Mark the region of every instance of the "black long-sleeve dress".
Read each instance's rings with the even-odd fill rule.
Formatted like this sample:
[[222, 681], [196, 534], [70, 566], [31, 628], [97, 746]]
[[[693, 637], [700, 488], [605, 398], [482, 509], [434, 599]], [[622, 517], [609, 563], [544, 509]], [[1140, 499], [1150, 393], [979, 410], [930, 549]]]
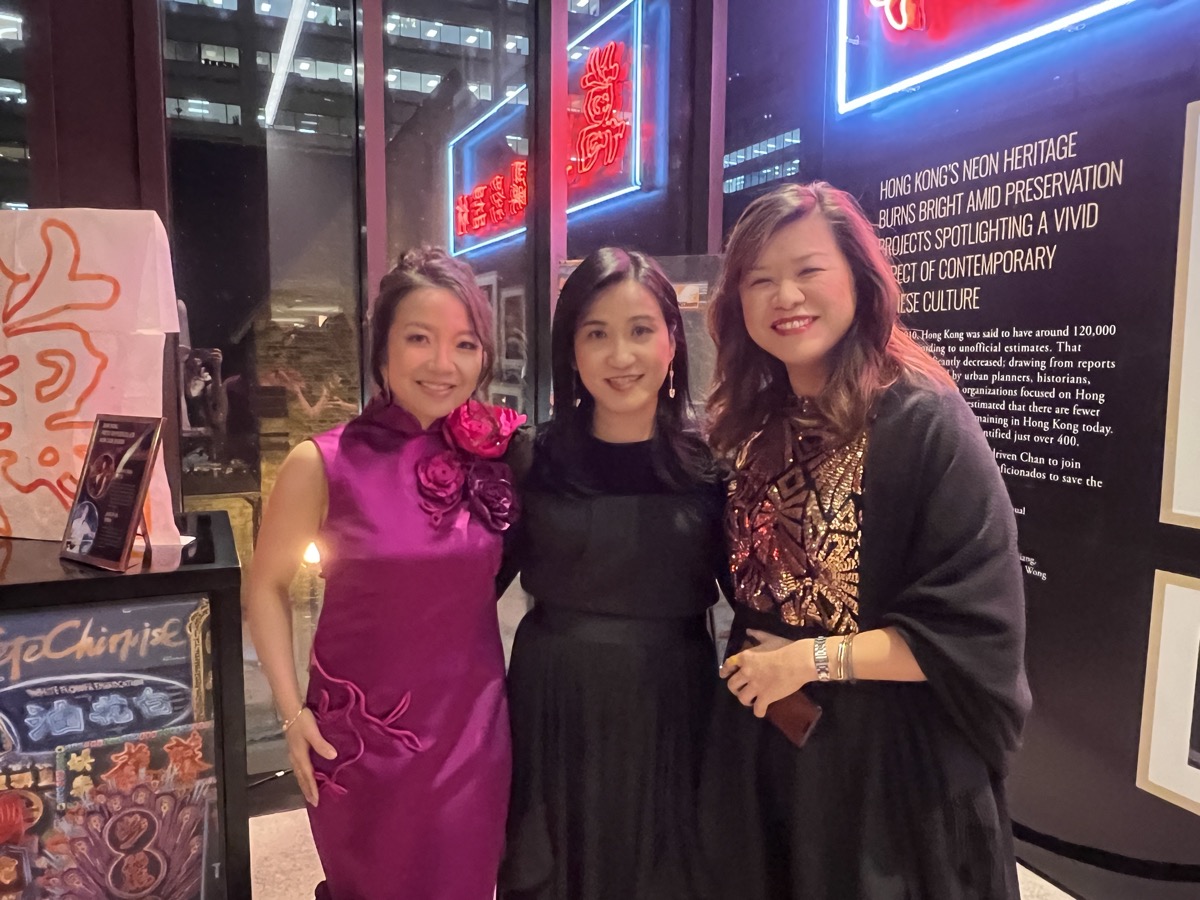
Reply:
[[727, 517], [735, 584], [733, 652], [746, 628], [759, 628], [794, 639], [895, 627], [908, 644], [928, 681], [923, 683], [870, 682], [811, 684], [804, 690], [825, 710], [805, 747], [796, 749], [769, 721], [757, 719], [725, 689], [717, 700], [703, 792], [705, 846], [713, 874], [713, 897], [752, 900], [1016, 900], [1018, 891], [1003, 781], [1008, 753], [1016, 747], [1030, 700], [1024, 667], [1024, 601], [1013, 511], [988, 445], [970, 409], [956, 391], [901, 384], [884, 393], [865, 432], [842, 448], [818, 448], [786, 410], [745, 449], [734, 477]]
[[696, 812], [701, 753], [717, 687], [717, 662], [704, 615], [718, 596], [715, 578], [723, 563], [721, 484], [699, 483], [685, 492], [670, 491], [654, 470], [650, 443], [608, 444], [590, 437], [557, 473], [540, 443], [521, 491], [523, 518], [505, 569], [520, 568], [522, 585], [535, 601], [516, 633], [509, 673], [509, 702], [513, 738], [514, 772], [506, 854], [498, 891], [503, 900], [680, 900], [699, 897]]

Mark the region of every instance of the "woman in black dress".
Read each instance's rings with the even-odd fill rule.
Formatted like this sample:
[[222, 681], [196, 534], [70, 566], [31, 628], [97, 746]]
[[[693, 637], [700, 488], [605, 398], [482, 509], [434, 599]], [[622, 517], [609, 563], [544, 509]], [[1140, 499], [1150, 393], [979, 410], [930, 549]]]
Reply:
[[535, 604], [518, 628], [508, 677], [515, 767], [506, 856], [498, 886], [501, 900], [670, 900], [696, 897], [696, 794], [703, 740], [719, 680], [705, 613], [718, 597], [716, 578], [724, 557], [721, 533], [723, 490], [711, 454], [692, 426], [684, 329], [674, 288], [650, 257], [612, 248], [595, 251], [571, 274], [560, 294], [552, 325], [555, 416], [533, 442], [522, 489], [523, 519], [506, 559], [508, 578], [515, 569]]
[[[872, 228], [851, 196], [821, 183], [785, 186], [752, 202], [733, 230], [709, 320], [718, 351], [710, 441], [735, 462], [726, 520], [735, 589], [735, 616], [704, 785], [706, 846], [716, 867], [715, 896], [745, 900], [1015, 900], [1019, 894], [1003, 782], [1008, 754], [1016, 747], [1030, 700], [1023, 662], [1024, 603], [1013, 510], [983, 432], [952, 381], [896, 320], [901, 292]], [[799, 689], [824, 711], [801, 747], [772, 722], [800, 702]]]

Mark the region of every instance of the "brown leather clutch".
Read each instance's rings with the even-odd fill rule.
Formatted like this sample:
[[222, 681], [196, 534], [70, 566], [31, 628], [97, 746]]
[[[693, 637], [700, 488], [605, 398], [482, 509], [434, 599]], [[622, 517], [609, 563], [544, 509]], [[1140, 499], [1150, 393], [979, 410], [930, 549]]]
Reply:
[[821, 716], [823, 708], [808, 697], [801, 689], [794, 693], [770, 704], [765, 717], [770, 721], [797, 747], [803, 747]]
[[[803, 747], [821, 716], [823, 708], [812, 700], [800, 689], [790, 695], [768, 705], [766, 716], [796, 747]], [[750, 636], [746, 635], [742, 647], [753, 646], [758, 643]]]

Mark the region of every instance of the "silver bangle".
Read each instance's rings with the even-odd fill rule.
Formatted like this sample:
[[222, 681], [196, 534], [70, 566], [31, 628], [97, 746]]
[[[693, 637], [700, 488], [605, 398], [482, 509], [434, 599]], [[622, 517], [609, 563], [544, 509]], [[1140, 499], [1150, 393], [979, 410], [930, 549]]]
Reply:
[[826, 644], [826, 636], [822, 635], [814, 638], [813, 654], [818, 682], [826, 682], [830, 681], [829, 659]]
[[846, 657], [847, 643], [846, 636], [843, 635], [838, 645], [836, 659], [836, 673], [835, 680], [839, 682], [843, 682], [847, 681]]
[[842, 639], [846, 650], [846, 660], [847, 680], [853, 684], [856, 680], [854, 673], [853, 662], [853, 641], [856, 633], [851, 633]]

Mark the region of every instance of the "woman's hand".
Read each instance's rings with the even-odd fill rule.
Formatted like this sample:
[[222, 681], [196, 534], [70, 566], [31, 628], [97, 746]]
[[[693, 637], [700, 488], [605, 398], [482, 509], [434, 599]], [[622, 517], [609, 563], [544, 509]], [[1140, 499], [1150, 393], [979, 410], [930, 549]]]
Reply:
[[727, 680], [727, 686], [743, 705], [752, 706], [756, 717], [764, 717], [770, 704], [793, 693], [815, 678], [810, 641], [791, 641], [766, 632], [750, 630], [746, 633], [758, 642], [756, 646], [745, 649], [726, 660], [720, 671], [721, 677]]
[[336, 749], [324, 739], [311, 712], [305, 709], [287, 731], [285, 735], [293, 771], [306, 801], [314, 808], [318, 806], [318, 791], [310, 753], [315, 752], [326, 759], [333, 760], [337, 755]]

